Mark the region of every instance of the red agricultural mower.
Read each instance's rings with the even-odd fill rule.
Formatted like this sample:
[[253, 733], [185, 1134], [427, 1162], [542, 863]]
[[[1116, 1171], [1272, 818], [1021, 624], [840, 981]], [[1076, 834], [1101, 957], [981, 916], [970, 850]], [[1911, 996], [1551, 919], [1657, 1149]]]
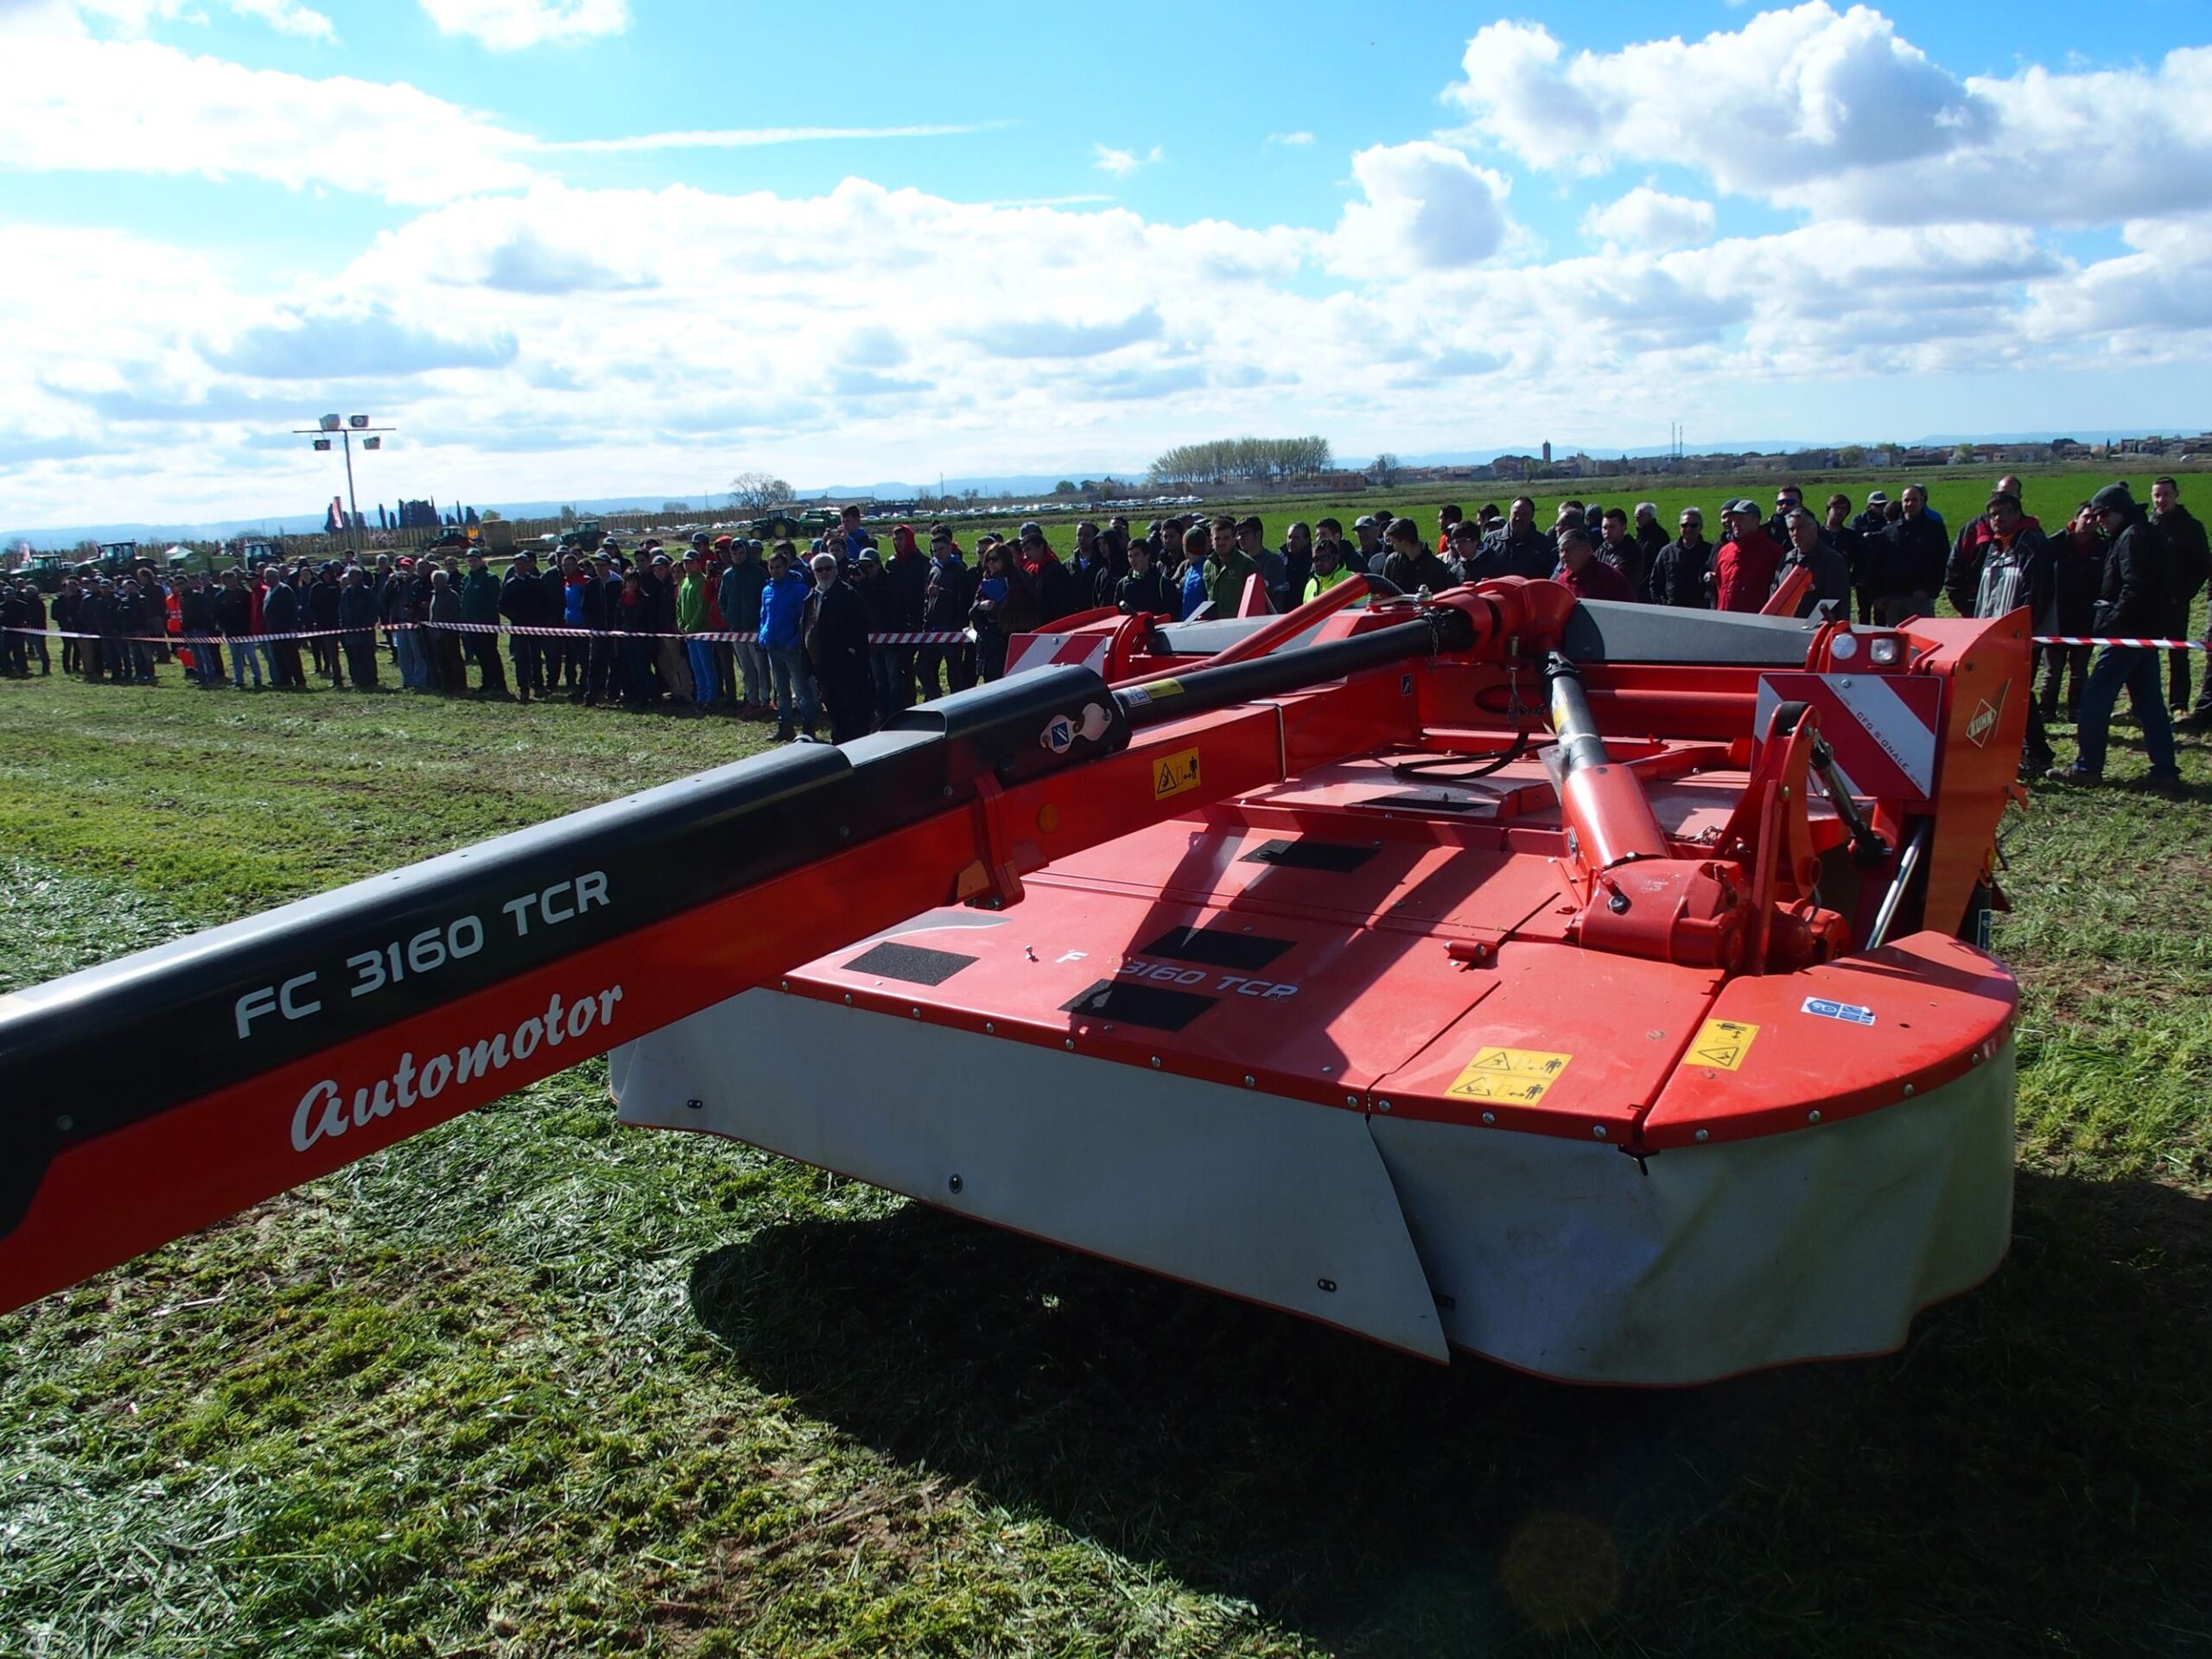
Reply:
[[[868, 739], [760, 756], [0, 999], [0, 1306], [19, 1306], [606, 1050], [624, 1122], [727, 1135], [985, 1221], [1325, 1322], [1435, 1360], [1456, 1349], [1573, 1382], [1674, 1384], [1897, 1345], [1916, 1311], [1991, 1274], [2010, 1236], [2015, 981], [1980, 945], [2029, 690], [2026, 620], [1916, 621], [1899, 629], [1576, 601], [1558, 585], [1510, 580], [1408, 599], [1362, 579], [1287, 617], [1180, 624], [1101, 614], [1059, 624], [1040, 669], [910, 710]], [[117, 1052], [159, 1057], [120, 1086]]]

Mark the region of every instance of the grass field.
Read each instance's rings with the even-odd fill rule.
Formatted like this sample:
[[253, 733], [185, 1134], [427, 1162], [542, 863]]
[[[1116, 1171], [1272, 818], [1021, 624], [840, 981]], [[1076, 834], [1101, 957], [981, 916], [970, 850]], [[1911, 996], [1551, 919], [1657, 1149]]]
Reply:
[[[2188, 737], [2189, 799], [2044, 790], [2006, 840], [2013, 904], [1997, 944], [2024, 976], [2016, 1247], [1991, 1284], [1919, 1319], [1903, 1353], [1675, 1393], [1610, 1393], [1547, 1385], [1471, 1362], [1438, 1370], [1284, 1318], [976, 1227], [729, 1144], [615, 1129], [601, 1063], [585, 1066], [0, 1322], [0, 1653], [13, 1655], [697, 1655], [2181, 1654], [2212, 1650], [2212, 767]], [[756, 728], [569, 709], [462, 706], [408, 696], [199, 694], [156, 690], [0, 683], [0, 984], [22, 984], [745, 753]], [[2114, 772], [2142, 766], [2123, 727]]]

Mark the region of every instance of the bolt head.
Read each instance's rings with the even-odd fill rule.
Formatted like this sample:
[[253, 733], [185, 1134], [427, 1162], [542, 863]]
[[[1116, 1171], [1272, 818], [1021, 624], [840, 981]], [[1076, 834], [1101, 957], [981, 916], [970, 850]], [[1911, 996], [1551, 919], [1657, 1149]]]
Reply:
[[1808, 1112], [1808, 1122], [1817, 1126], [1821, 1121], [1821, 1114], [1816, 1109]]
[[1909, 1099], [1916, 1095], [1916, 1086], [1911, 1083], [1908, 1082], [1903, 1085], [1903, 1095]]
[[1255, 1079], [1254, 1076], [1247, 1074], [1243, 1080], [1244, 1086], [1249, 1088], [1255, 1086]]
[[1494, 1125], [1496, 1122], [1496, 1116], [1494, 1112], [1485, 1110], [1482, 1115], [1481, 1122], [1486, 1126]]
[[1701, 1143], [1707, 1141], [1709, 1138], [1709, 1130], [1700, 1128], [1694, 1132], [1694, 1141]]
[[1604, 1124], [1592, 1125], [1592, 1134], [1594, 1138], [1602, 1140], [1607, 1138], [1607, 1129]]

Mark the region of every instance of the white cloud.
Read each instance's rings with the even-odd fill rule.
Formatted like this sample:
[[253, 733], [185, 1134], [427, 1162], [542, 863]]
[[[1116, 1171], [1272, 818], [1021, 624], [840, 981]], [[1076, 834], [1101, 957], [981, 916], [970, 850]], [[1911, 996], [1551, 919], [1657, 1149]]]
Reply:
[[631, 20], [626, 0], [420, 0], [423, 9], [442, 33], [467, 35], [492, 50], [512, 51], [546, 43], [563, 44], [624, 32]]
[[2030, 64], [2009, 77], [1958, 77], [1930, 59], [1878, 10], [1811, 1], [1688, 42], [1678, 37], [1570, 54], [1542, 24], [1502, 21], [1478, 30], [1464, 54], [1465, 78], [1446, 91], [1467, 119], [1465, 138], [1498, 148], [1543, 170], [1591, 176], [1620, 165], [1675, 164], [1699, 170], [1722, 190], [1828, 217], [1904, 226], [1965, 221], [2093, 226], [2212, 205], [2212, 47], [2177, 48], [2152, 68], [2055, 71]]
[[1300, 148], [1312, 146], [1315, 141], [1313, 133], [1304, 130], [1268, 134], [1262, 142], [1265, 145]]
[[1588, 209], [1581, 226], [1586, 234], [1615, 246], [1662, 250], [1692, 245], [1712, 239], [1717, 224], [1713, 203], [1659, 192], [1647, 186], [1639, 186], [1611, 202]]
[[0, 125], [0, 168], [27, 171], [113, 171], [262, 178], [296, 188], [321, 184], [417, 205], [529, 183], [534, 170], [520, 158], [529, 142], [486, 118], [406, 86], [259, 70], [142, 39], [99, 41], [68, 15], [51, 10], [0, 13], [0, 49], [10, 59], [10, 118]]
[[1503, 205], [1510, 183], [1497, 172], [1478, 167], [1461, 151], [1429, 140], [1373, 147], [1354, 155], [1351, 168], [1365, 200], [1347, 205], [1333, 238], [1332, 264], [1346, 273], [1379, 275], [1393, 270], [1449, 270], [1480, 263], [1500, 251], [1510, 227]]
[[[2212, 363], [2212, 210], [2204, 169], [2144, 164], [2145, 144], [2195, 157], [2212, 137], [2212, 52], [2175, 52], [2152, 68], [1957, 81], [1914, 57], [1878, 15], [1813, 6], [1780, 14], [1809, 60], [1755, 85], [1713, 39], [1658, 43], [1712, 83], [1665, 113], [1628, 108], [1647, 61], [1633, 46], [1594, 60], [1621, 83], [1579, 79], [1578, 60], [1536, 28], [1503, 24], [1478, 36], [1497, 66], [1479, 136], [1560, 173], [1679, 165], [1811, 216], [1801, 229], [1717, 241], [1712, 202], [1626, 181], [1599, 191], [1585, 224], [1603, 253], [1552, 259], [1514, 222], [1506, 171], [1436, 138], [1364, 148], [1350, 159], [1353, 194], [1331, 229], [1156, 221], [1088, 196], [975, 203], [853, 178], [818, 194], [570, 188], [550, 175], [567, 150], [410, 87], [252, 72], [47, 7], [0, 4], [0, 56], [21, 70], [16, 118], [0, 129], [0, 167], [237, 175], [372, 193], [408, 207], [340, 268], [296, 283], [208, 234], [201, 247], [0, 222], [11, 257], [0, 264], [0, 518], [45, 524], [110, 515], [175, 518], [309, 505], [329, 494], [328, 467], [287, 432], [321, 409], [365, 401], [401, 429], [363, 491], [488, 499], [654, 490], [760, 464], [797, 481], [1140, 463], [1168, 442], [1274, 424], [1325, 430], [1345, 454], [1573, 436], [1637, 442], [1649, 420], [1759, 408], [1815, 437], [1834, 390], [1855, 377], [1959, 376], [2017, 424], [2017, 370]], [[1993, 158], [2008, 143], [2060, 215], [2104, 202], [2124, 251], [2084, 263], [2062, 257]], [[1764, 108], [1777, 156], [1725, 157], [1696, 120], [1724, 95]], [[1868, 132], [1903, 79], [1978, 109], [1954, 130]], [[600, 148], [668, 150], [798, 140], [821, 129], [741, 130], [576, 141]], [[1647, 409], [1619, 388], [1660, 385], [1669, 407]], [[2070, 145], [2088, 177], [2069, 183], [2053, 158]]]
[[1161, 147], [1154, 146], [1146, 154], [1141, 156], [1131, 150], [1113, 148], [1100, 143], [1093, 144], [1094, 165], [1100, 170], [1117, 177], [1124, 177], [1147, 165], [1157, 163], [1165, 158]]
[[1682, 162], [1702, 169], [1731, 192], [1764, 192], [1848, 169], [1942, 151], [1988, 124], [1991, 115], [1961, 83], [1897, 35], [1887, 17], [1860, 5], [1840, 15], [1821, 0], [1786, 10], [1761, 13], [1734, 32], [1718, 31], [1694, 43], [1678, 38], [1636, 43], [1608, 54], [1585, 51], [1570, 58], [1542, 24], [1498, 22], [1477, 32], [1464, 54], [1465, 76], [1446, 96], [1466, 111], [1475, 131], [1541, 167], [1594, 172], [1619, 161]]
[[[143, 34], [155, 21], [207, 22], [195, 0], [60, 0], [49, 4], [39, 0], [12, 0], [18, 10], [44, 10], [58, 15], [72, 10], [99, 18], [114, 30], [130, 36]], [[257, 19], [281, 33], [315, 39], [334, 40], [336, 33], [329, 17], [296, 0], [219, 0], [229, 10]]]

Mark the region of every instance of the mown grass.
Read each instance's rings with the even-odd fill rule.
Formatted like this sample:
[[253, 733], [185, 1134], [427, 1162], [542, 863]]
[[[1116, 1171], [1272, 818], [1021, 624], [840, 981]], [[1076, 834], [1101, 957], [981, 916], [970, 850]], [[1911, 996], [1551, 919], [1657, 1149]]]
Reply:
[[[1922, 1318], [1903, 1354], [1660, 1395], [1567, 1389], [1469, 1363], [1443, 1372], [1281, 1318], [969, 1225], [770, 1157], [689, 1136], [617, 1132], [594, 1063], [0, 1322], [0, 1653], [54, 1655], [1809, 1653], [2176, 1654], [2212, 1648], [2212, 1084], [2207, 753], [2189, 741], [2190, 800], [2046, 791], [2006, 837], [2013, 905], [1997, 941], [2024, 976], [2017, 1243], [1991, 1284]], [[0, 686], [0, 976], [20, 984], [744, 752], [753, 728], [550, 708], [87, 688], [59, 681]], [[2114, 774], [2140, 768], [2122, 732]]]

